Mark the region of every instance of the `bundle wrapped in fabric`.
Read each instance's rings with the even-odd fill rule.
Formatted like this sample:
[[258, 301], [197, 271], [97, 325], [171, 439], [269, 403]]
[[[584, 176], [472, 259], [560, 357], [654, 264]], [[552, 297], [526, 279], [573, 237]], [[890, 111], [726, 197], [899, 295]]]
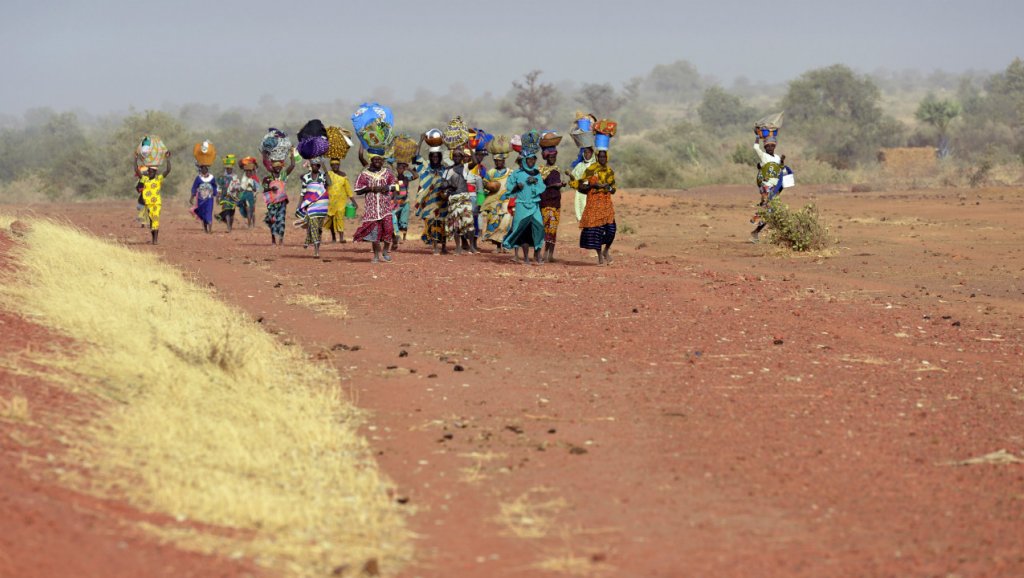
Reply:
[[247, 156], [242, 158], [239, 162], [239, 166], [241, 169], [246, 171], [251, 170], [255, 170], [257, 167], [257, 162], [255, 158], [251, 156]]
[[385, 151], [392, 143], [394, 136], [393, 130], [394, 122], [391, 109], [377, 103], [363, 103], [352, 116], [352, 122], [357, 136], [365, 148], [372, 151]]
[[216, 147], [210, 142], [205, 140], [194, 145], [193, 152], [197, 164], [201, 166], [209, 166], [213, 164], [217, 158]]
[[396, 138], [394, 142], [394, 156], [396, 162], [410, 164], [416, 154], [418, 147], [418, 143], [411, 138], [405, 135], [401, 135]]
[[539, 151], [541, 147], [540, 143], [541, 137], [540, 133], [537, 130], [534, 129], [522, 134], [520, 138], [521, 142], [521, 152], [523, 156], [532, 155], [536, 155]]
[[326, 131], [329, 145], [327, 155], [332, 158], [344, 159], [352, 146], [351, 133], [345, 129], [337, 126], [327, 126]]
[[328, 136], [326, 128], [320, 119], [312, 119], [305, 124], [299, 131], [297, 134], [297, 140], [300, 142], [311, 138], [320, 137], [328, 138]]
[[146, 167], [157, 167], [162, 165], [167, 155], [167, 148], [160, 137], [153, 135], [146, 135], [141, 140], [135, 151], [136, 165], [141, 168]]
[[608, 119], [602, 119], [594, 124], [594, 132], [612, 137], [616, 135], [617, 129], [617, 123]]
[[441, 130], [433, 127], [424, 133], [424, 140], [428, 146], [433, 147], [440, 146], [444, 143], [443, 134]]
[[539, 143], [541, 147], [556, 147], [562, 141], [562, 136], [558, 134], [554, 131], [545, 131], [541, 136]]
[[492, 139], [486, 145], [488, 153], [495, 156], [502, 155], [507, 155], [512, 149], [511, 141], [508, 136], [502, 135], [493, 135]]
[[299, 141], [297, 149], [301, 157], [307, 160], [319, 157], [325, 155], [329, 149], [329, 139], [325, 136], [313, 136]]
[[443, 133], [443, 142], [448, 148], [453, 150], [463, 145], [468, 141], [470, 136], [468, 128], [460, 116], [456, 116], [447, 125]]
[[285, 133], [275, 128], [270, 128], [261, 143], [261, 152], [271, 161], [285, 161], [291, 153], [292, 143]]
[[494, 136], [481, 129], [473, 129], [473, 134], [469, 141], [470, 148], [479, 152], [488, 152], [487, 145], [493, 140]]
[[573, 140], [577, 148], [589, 148], [594, 146], [595, 136], [593, 132], [589, 131], [583, 131], [578, 125], [570, 131], [570, 136]]

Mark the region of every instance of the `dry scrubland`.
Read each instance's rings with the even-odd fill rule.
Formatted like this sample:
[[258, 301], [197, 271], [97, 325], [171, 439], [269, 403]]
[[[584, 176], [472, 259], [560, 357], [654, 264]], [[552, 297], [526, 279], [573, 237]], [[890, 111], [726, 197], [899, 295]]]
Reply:
[[[185, 548], [245, 559], [294, 575], [323, 575], [345, 567], [373, 566], [392, 576], [411, 556], [410, 534], [364, 441], [356, 432], [363, 416], [344, 397], [333, 369], [257, 329], [245, 315], [221, 302], [152, 255], [137, 253], [46, 220], [30, 220], [15, 248], [16, 268], [3, 274], [2, 305], [70, 338], [72, 345], [58, 348], [39, 343], [21, 360], [8, 352], [4, 367], [48, 367], [41, 377], [64, 384], [73, 394], [97, 399], [102, 410], [96, 419], [79, 426], [76, 419], [58, 424], [72, 449], [58, 458], [63, 483], [86, 492], [124, 501], [144, 511], [171, 515], [178, 523], [147, 525], [146, 529]], [[26, 420], [31, 414], [24, 397], [0, 400], [0, 417]], [[6, 230], [14, 219], [3, 216], [0, 223]]]

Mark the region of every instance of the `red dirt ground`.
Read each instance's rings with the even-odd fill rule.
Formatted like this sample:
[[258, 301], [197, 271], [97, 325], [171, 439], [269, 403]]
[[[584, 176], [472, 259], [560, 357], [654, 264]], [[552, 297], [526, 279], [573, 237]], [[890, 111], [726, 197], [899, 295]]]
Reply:
[[[410, 240], [390, 264], [370, 265], [368, 245], [326, 245], [321, 261], [302, 249], [300, 231], [289, 230], [287, 248], [271, 248], [265, 227], [206, 235], [178, 203], [169, 203], [159, 248], [143, 244], [149, 234], [131, 222], [133, 202], [73, 205], [64, 214], [80, 227], [146, 251], [156, 251], [275, 332], [336, 364], [356, 403], [374, 415], [365, 432], [411, 509], [420, 557], [402, 576], [813, 576], [1024, 576], [1024, 464], [948, 465], [1002, 449], [1024, 456], [1024, 299], [1024, 244], [1018, 223], [1024, 199], [1014, 190], [861, 193], [810, 187], [794, 190], [787, 202], [814, 200], [840, 239], [832, 255], [795, 256], [746, 241], [752, 195], [748, 186], [680, 191], [625, 192], [617, 199], [619, 230], [613, 266], [599, 267], [579, 248], [575, 219], [563, 213], [558, 263], [539, 267], [513, 265], [500, 255], [434, 257]], [[16, 569], [40, 558], [71, 563], [86, 555], [47, 540], [53, 534], [129, 540], [141, 561], [178, 563], [200, 576], [251, 569], [154, 546], [119, 522], [132, 515], [121, 511], [75, 509], [79, 496], [46, 482], [27, 483], [46, 466], [8, 467], [30, 451], [4, 441], [2, 487], [20, 483], [27, 501], [41, 494], [50, 505], [20, 506], [34, 519], [51, 508], [53, 526], [33, 530], [17, 517], [0, 516], [0, 543]], [[348, 319], [326, 318], [285, 300], [302, 292], [331, 297], [349, 306]], [[546, 505], [520, 525], [537, 537], [517, 537], [498, 517], [515, 501]], [[133, 574], [120, 558], [77, 575]], [[36, 387], [19, 377], [0, 386], [0, 395]], [[0, 435], [23, 427], [0, 422]], [[21, 335], [4, 344], [7, 351], [25, 341]], [[36, 537], [6, 548], [25, 532]], [[538, 569], [562, 560], [560, 572]]]

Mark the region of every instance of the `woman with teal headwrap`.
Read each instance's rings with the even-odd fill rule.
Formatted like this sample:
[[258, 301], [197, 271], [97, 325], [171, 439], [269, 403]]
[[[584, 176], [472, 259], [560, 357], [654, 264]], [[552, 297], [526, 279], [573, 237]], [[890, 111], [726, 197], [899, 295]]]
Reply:
[[[536, 168], [538, 147], [528, 145], [524, 136], [519, 169], [512, 173], [506, 183], [506, 192], [502, 197], [502, 201], [514, 196], [516, 200], [516, 208], [511, 229], [504, 239], [502, 245], [506, 250], [521, 246], [525, 262], [529, 262], [528, 249], [532, 245], [534, 249], [534, 260], [536, 264], [541, 264], [540, 252], [544, 244], [544, 227], [540, 207], [540, 200], [546, 186], [540, 175], [540, 171]], [[517, 256], [513, 261], [520, 262]]]

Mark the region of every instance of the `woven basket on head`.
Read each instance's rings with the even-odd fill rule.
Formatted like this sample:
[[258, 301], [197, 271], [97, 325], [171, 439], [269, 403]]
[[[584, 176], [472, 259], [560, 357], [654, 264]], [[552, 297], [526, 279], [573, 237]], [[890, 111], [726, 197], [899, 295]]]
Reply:
[[412, 138], [405, 135], [401, 135], [394, 140], [394, 157], [397, 162], [410, 164], [417, 151], [418, 145]]

